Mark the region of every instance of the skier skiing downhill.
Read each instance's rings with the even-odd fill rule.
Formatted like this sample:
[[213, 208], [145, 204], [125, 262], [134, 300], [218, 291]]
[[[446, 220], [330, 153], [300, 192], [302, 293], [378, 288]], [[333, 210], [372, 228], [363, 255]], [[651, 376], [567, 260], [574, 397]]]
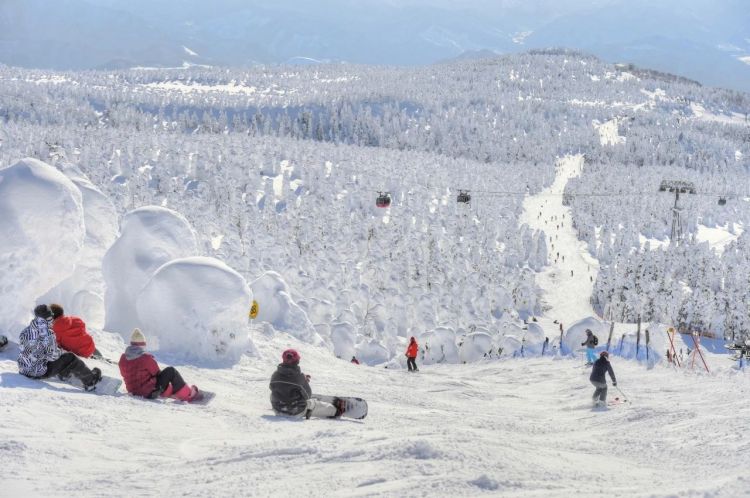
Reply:
[[101, 359], [101, 355], [95, 346], [93, 338], [87, 332], [85, 323], [78, 317], [64, 315], [64, 310], [62, 306], [58, 304], [50, 304], [50, 309], [53, 317], [52, 328], [55, 334], [58, 345], [63, 349], [85, 358], [93, 357]]
[[152, 399], [160, 397], [169, 397], [188, 402], [198, 401], [203, 397], [195, 385], [191, 386], [187, 385], [177, 370], [171, 366], [161, 370], [153, 356], [145, 351], [146, 343], [145, 337], [139, 329], [135, 328], [131, 336], [130, 344], [122, 355], [119, 361], [119, 368], [127, 390], [130, 394]]
[[417, 372], [418, 370], [416, 363], [416, 359], [418, 352], [418, 345], [414, 336], [410, 337], [410, 342], [407, 348], [405, 355], [407, 358], [407, 366], [409, 372]]
[[587, 365], [592, 365], [596, 359], [595, 352], [595, 347], [598, 343], [598, 339], [593, 333], [590, 329], [586, 329], [586, 339], [581, 345], [586, 347], [587, 361]]
[[343, 400], [334, 399], [334, 405], [314, 398], [309, 382], [310, 376], [302, 373], [299, 366], [300, 356], [295, 349], [287, 349], [282, 354], [282, 363], [278, 365], [276, 370], [272, 375], [269, 386], [271, 391], [270, 400], [273, 409], [277, 414], [308, 418], [313, 417], [338, 418], [343, 414], [345, 407]]
[[78, 379], [82, 384], [85, 390], [92, 390], [101, 379], [101, 372], [98, 368], [90, 369], [74, 354], [69, 352], [62, 352], [59, 348], [51, 328], [52, 313], [47, 305], [41, 304], [34, 309], [35, 318], [31, 322], [20, 334], [19, 341], [21, 351], [18, 358], [19, 373], [31, 378], [42, 379], [57, 376], [60, 380], [65, 380], [72, 376]]
[[590, 377], [590, 381], [596, 388], [592, 398], [594, 402], [597, 406], [605, 406], [606, 404], [607, 388], [608, 390], [605, 374], [608, 372], [612, 381], [613, 386], [617, 386], [616, 377], [607, 356], [609, 356], [607, 351], [602, 351], [599, 358], [594, 364]]

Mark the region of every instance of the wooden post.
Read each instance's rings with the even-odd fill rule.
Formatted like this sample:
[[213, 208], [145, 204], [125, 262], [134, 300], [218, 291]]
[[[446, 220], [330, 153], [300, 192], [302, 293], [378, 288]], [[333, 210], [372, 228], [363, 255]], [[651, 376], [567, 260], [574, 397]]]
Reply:
[[639, 315], [637, 325], [637, 330], [636, 351], [636, 360], [638, 359], [639, 353], [640, 342], [641, 330], [641, 318]]
[[610, 351], [611, 342], [613, 334], [614, 328], [614, 323], [612, 320], [608, 337], [607, 346], [607, 351]]

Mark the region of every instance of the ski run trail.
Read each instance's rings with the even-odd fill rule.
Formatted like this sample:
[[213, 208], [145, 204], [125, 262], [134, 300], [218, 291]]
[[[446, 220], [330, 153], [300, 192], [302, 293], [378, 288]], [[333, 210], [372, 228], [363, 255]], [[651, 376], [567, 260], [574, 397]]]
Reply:
[[[114, 396], [97, 396], [63, 384], [34, 381], [17, 374], [15, 345], [0, 353], [0, 464], [3, 468], [1, 497], [65, 496], [270, 496], [351, 497], [355, 496], [672, 497], [750, 497], [750, 384], [746, 373], [735, 370], [726, 355], [706, 353], [712, 371], [676, 370], [663, 363], [652, 367], [613, 356], [612, 364], [627, 401], [604, 408], [592, 408], [589, 368], [573, 357], [504, 358], [467, 365], [422, 365], [419, 373], [356, 365], [332, 358], [330, 351], [299, 342], [286, 335], [267, 336], [258, 329], [252, 338], [258, 351], [230, 369], [215, 369], [176, 364], [186, 381], [218, 395], [208, 406], [133, 398], [122, 391]], [[567, 324], [594, 314], [588, 300], [598, 267], [572, 229], [569, 210], [561, 205], [564, 184], [584, 167], [582, 155], [562, 157], [551, 188], [527, 199], [522, 222], [546, 232], [551, 257], [548, 268], [537, 276], [546, 306], [540, 322], [549, 337], [556, 337], [557, 320]], [[369, 400], [369, 414], [363, 421], [315, 419], [307, 421], [274, 416], [270, 408], [268, 383], [282, 349], [298, 348], [315, 393], [359, 396]], [[94, 330], [104, 356], [117, 360], [124, 348], [121, 340]], [[117, 366], [88, 359], [106, 375], [119, 377]], [[609, 400], [624, 395], [610, 386]]]

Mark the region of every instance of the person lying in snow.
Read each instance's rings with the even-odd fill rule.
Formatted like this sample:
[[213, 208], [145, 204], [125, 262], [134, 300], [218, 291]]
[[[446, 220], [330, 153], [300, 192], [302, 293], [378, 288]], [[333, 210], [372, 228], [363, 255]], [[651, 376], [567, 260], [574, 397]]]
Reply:
[[310, 376], [302, 373], [299, 366], [300, 356], [295, 349], [287, 349], [282, 354], [282, 363], [278, 365], [277, 369], [272, 375], [269, 386], [271, 393], [270, 399], [272, 407], [277, 414], [293, 416], [339, 418], [344, 410], [344, 400], [336, 400], [336, 404], [332, 404], [312, 398], [312, 392], [309, 382]]
[[188, 386], [175, 368], [171, 366], [161, 370], [153, 356], [145, 351], [146, 343], [145, 337], [139, 329], [135, 328], [131, 336], [130, 344], [120, 358], [118, 365], [127, 390], [130, 394], [152, 399], [160, 397], [171, 397], [183, 401], [189, 402], [201, 399], [200, 393], [196, 385]]
[[41, 304], [34, 309], [35, 318], [31, 322], [20, 334], [19, 341], [21, 350], [18, 359], [19, 373], [28, 377], [40, 379], [48, 378], [56, 375], [60, 380], [66, 380], [72, 376], [78, 379], [86, 390], [92, 390], [101, 378], [101, 372], [98, 368], [90, 369], [74, 354], [69, 352], [63, 353], [58, 347], [55, 336], [51, 329], [52, 313], [47, 305]]
[[87, 332], [85, 323], [78, 317], [64, 315], [64, 310], [62, 306], [58, 304], [51, 304], [49, 307], [53, 317], [52, 328], [55, 334], [57, 342], [60, 348], [85, 358], [101, 358], [101, 355], [95, 346], [93, 338]]

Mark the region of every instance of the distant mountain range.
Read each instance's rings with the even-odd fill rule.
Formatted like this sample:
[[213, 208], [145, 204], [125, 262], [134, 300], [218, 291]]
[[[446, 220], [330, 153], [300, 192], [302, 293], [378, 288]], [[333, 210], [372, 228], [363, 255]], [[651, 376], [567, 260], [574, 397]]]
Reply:
[[374, 64], [426, 64], [460, 56], [523, 51], [531, 48], [564, 47], [585, 51], [612, 62], [625, 62], [681, 75], [711, 85], [750, 91], [750, 9], [744, 0], [661, 0], [657, 2], [642, 0], [454, 0], [319, 0], [315, 2], [240, 0], [5, 0], [0, 3], [0, 63], [25, 67], [64, 69], [85, 69], [198, 64], [242, 66], [260, 63], [287, 63], [344, 62]]

